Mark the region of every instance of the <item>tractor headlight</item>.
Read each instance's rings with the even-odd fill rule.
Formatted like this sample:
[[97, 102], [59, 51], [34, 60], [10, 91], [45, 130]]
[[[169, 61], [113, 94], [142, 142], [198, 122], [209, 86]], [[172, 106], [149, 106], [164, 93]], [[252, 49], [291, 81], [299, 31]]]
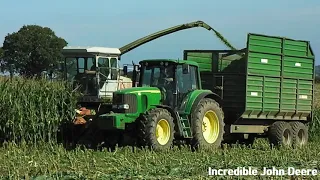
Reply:
[[129, 105], [127, 104], [122, 104], [124, 105], [119, 105], [118, 108], [121, 109], [129, 109]]
[[121, 105], [113, 105], [112, 108], [115, 109], [129, 109], [129, 105], [127, 104], [123, 104]]

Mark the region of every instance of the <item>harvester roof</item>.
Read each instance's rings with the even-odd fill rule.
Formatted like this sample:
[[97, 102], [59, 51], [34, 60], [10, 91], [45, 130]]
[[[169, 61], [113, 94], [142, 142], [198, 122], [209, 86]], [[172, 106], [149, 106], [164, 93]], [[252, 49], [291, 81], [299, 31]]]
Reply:
[[85, 53], [98, 54], [114, 54], [118, 55], [121, 54], [120, 50], [118, 48], [100, 47], [87, 47], [75, 46], [77, 47], [70, 46], [66, 46], [68, 47], [64, 47], [62, 51], [63, 54], [68, 54], [77, 53], [81, 54]]

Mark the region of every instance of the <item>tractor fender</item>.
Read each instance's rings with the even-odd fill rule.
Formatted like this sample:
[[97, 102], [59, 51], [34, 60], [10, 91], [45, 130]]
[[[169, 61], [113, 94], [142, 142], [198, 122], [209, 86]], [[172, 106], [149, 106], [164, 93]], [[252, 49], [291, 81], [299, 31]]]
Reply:
[[211, 92], [203, 92], [197, 95], [197, 96], [192, 103], [191, 109], [190, 107], [188, 114], [189, 112], [190, 116], [192, 112], [193, 113], [196, 108], [201, 100], [204, 98], [209, 98], [214, 100], [218, 102], [217, 103], [221, 104], [222, 101], [220, 100], [222, 100], [220, 96], [218, 94]]

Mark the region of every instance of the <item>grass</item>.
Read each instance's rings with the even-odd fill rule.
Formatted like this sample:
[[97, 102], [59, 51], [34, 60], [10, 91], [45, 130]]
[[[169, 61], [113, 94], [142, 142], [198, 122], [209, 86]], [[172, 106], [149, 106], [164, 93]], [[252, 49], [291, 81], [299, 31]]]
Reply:
[[[310, 133], [312, 140], [306, 147], [298, 149], [271, 149], [265, 139], [258, 139], [252, 148], [239, 147], [230, 147], [209, 151], [192, 152], [186, 147], [167, 152], [157, 153], [139, 149], [123, 148], [117, 148], [115, 152], [85, 150], [77, 149], [70, 151], [55, 143], [41, 143], [55, 140], [54, 133], [58, 124], [72, 116], [75, 95], [69, 89], [63, 88], [61, 83], [55, 82], [40, 81], [36, 83], [32, 80], [15, 79], [12, 83], [3, 79], [0, 88], [1, 103], [0, 108], [3, 115], [0, 122], [2, 135], [12, 143], [5, 143], [0, 149], [0, 179], [7, 179], [96, 179], [208, 179], [208, 168], [232, 168], [253, 166], [261, 169], [265, 167], [270, 168], [274, 166], [280, 168], [286, 168], [290, 166], [298, 168], [320, 168], [320, 147], [318, 138], [320, 129], [319, 110], [315, 112], [315, 121], [310, 128]], [[320, 101], [316, 100], [316, 109], [320, 108]], [[319, 91], [316, 91], [316, 97], [320, 98]], [[26, 145], [23, 140], [31, 143]], [[217, 178], [225, 179], [225, 177], [212, 177]], [[248, 179], [244, 175], [241, 179]], [[255, 180], [256, 177], [249, 177]], [[319, 84], [316, 89], [320, 89]]]

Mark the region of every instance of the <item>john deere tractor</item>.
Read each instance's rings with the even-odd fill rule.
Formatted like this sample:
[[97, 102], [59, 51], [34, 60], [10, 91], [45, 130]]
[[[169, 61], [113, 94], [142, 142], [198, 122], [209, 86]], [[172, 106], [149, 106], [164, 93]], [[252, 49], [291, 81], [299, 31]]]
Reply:
[[91, 134], [91, 140], [96, 140], [102, 137], [110, 137], [104, 141], [108, 142], [121, 142], [118, 138], [123, 139], [124, 136], [129, 137], [141, 146], [147, 146], [153, 149], [158, 150], [168, 149], [173, 145], [173, 141], [187, 139], [191, 143], [192, 147], [213, 148], [219, 146], [223, 138], [224, 130], [224, 115], [222, 110], [219, 105], [220, 99], [218, 95], [209, 90], [202, 90], [200, 80], [200, 75], [198, 69], [197, 63], [192, 61], [185, 61], [163, 59], [159, 60], [144, 60], [140, 62], [140, 74], [138, 87], [129, 88], [116, 91], [113, 94], [113, 109], [111, 113], [101, 115], [95, 121], [93, 126], [101, 132], [105, 132], [95, 137]]

